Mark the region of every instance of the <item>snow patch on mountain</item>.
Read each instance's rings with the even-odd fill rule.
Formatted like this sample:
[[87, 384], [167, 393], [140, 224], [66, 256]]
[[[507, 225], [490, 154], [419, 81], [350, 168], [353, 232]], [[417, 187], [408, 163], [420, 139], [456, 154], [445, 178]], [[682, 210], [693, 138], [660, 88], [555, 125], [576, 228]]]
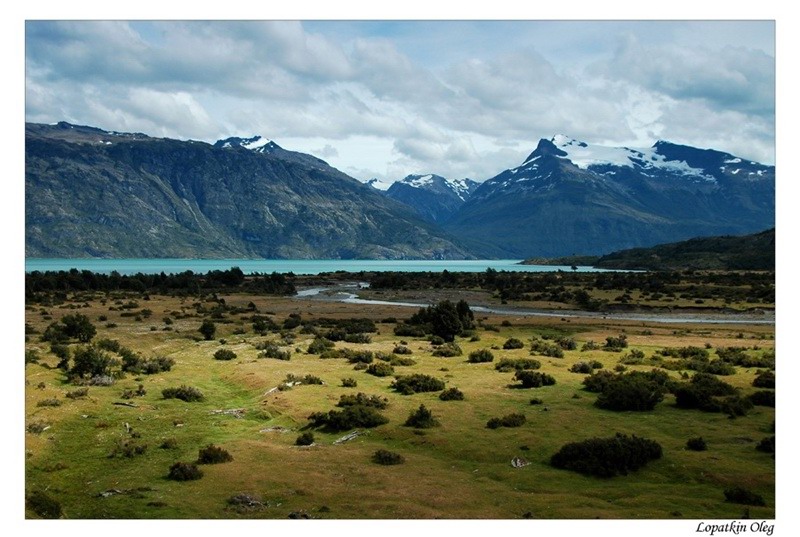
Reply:
[[383, 181], [377, 178], [373, 178], [363, 183], [368, 186], [381, 191], [385, 191], [389, 189], [394, 182]]

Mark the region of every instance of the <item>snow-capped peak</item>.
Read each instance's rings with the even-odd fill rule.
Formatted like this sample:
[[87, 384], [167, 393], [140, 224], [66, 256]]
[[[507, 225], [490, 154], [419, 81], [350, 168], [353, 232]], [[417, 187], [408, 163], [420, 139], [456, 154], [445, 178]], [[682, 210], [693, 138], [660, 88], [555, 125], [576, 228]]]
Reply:
[[381, 180], [377, 178], [372, 178], [364, 183], [368, 186], [381, 191], [385, 191], [389, 189], [394, 182], [388, 182]]
[[278, 147], [275, 142], [259, 135], [248, 138], [232, 137], [217, 141], [214, 146], [222, 149], [240, 147], [257, 152], [261, 152], [262, 153]]
[[434, 177], [439, 177], [432, 174], [425, 175], [410, 175], [404, 178], [401, 182], [408, 185], [416, 188], [420, 188], [433, 183], [434, 181]]

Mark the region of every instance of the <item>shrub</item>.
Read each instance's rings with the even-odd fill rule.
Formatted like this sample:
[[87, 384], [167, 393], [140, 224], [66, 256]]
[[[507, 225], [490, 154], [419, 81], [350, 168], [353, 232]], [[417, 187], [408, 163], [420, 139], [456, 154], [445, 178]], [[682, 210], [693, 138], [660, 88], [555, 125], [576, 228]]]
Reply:
[[178, 444], [177, 439], [173, 438], [168, 438], [163, 440], [161, 444], [159, 446], [160, 449], [165, 449], [169, 450], [178, 448]]
[[321, 354], [327, 350], [334, 348], [335, 344], [331, 341], [325, 338], [317, 337], [312, 342], [309, 346], [307, 350], [307, 354]]
[[398, 377], [391, 385], [391, 388], [404, 395], [410, 395], [415, 393], [439, 391], [445, 389], [445, 384], [442, 380], [423, 374], [415, 374], [411, 375]]
[[49, 398], [51, 399], [46, 399], [38, 401], [36, 406], [39, 407], [57, 407], [62, 405], [60, 404], [62, 404], [60, 400], [53, 398]]
[[74, 399], [82, 398], [88, 396], [88, 387], [82, 387], [84, 388], [79, 388], [75, 390], [70, 391], [65, 394], [67, 398]]
[[524, 348], [524, 343], [520, 340], [516, 338], [509, 338], [503, 345], [503, 349], [507, 350], [518, 349]]
[[644, 363], [645, 356], [644, 352], [640, 350], [636, 349], [631, 349], [628, 353], [624, 355], [620, 358], [619, 363], [625, 365], [636, 365]]
[[688, 450], [697, 451], [703, 451], [707, 450], [707, 444], [705, 440], [701, 437], [690, 438], [687, 442], [686, 447]]
[[581, 352], [596, 350], [600, 348], [600, 346], [595, 342], [590, 340], [583, 344], [581, 348]]
[[673, 391], [676, 398], [676, 404], [679, 408], [690, 409], [699, 409], [707, 411], [716, 412], [720, 411], [720, 406], [718, 401], [714, 398], [724, 396], [731, 396], [736, 393], [736, 389], [732, 386], [707, 373], [696, 373], [692, 378], [690, 382], [678, 384]]
[[73, 365], [67, 374], [72, 378], [90, 378], [96, 376], [111, 376], [112, 368], [118, 363], [105, 352], [91, 345], [75, 349], [73, 355]]
[[563, 358], [564, 354], [562, 349], [560, 346], [553, 344], [534, 338], [531, 345], [531, 353], [535, 353], [540, 355], [557, 358]]
[[457, 400], [464, 400], [464, 395], [457, 387], [453, 387], [445, 390], [440, 393], [439, 399], [444, 401]]
[[232, 461], [233, 459], [232, 455], [226, 450], [212, 444], [210, 444], [204, 448], [199, 449], [197, 464], [218, 464]]
[[521, 427], [526, 421], [525, 415], [518, 413], [513, 413], [504, 416], [501, 418], [491, 418], [487, 423], [487, 428], [494, 429], [501, 427]]
[[398, 356], [392, 355], [389, 363], [393, 366], [414, 366], [417, 362], [413, 359], [408, 357], [402, 356]]
[[394, 374], [394, 369], [392, 365], [384, 362], [377, 362], [369, 365], [366, 370], [366, 373], [379, 377], [384, 377], [389, 376]]
[[551, 458], [551, 465], [557, 468], [570, 470], [585, 474], [603, 477], [612, 477], [616, 475], [625, 475], [646, 465], [649, 461], [659, 459], [662, 455], [662, 448], [657, 442], [643, 438], [618, 433], [612, 438], [594, 438], [579, 442], [569, 443], [565, 445], [555, 454]]
[[360, 392], [355, 395], [342, 395], [337, 405], [339, 407], [343, 407], [359, 405], [376, 408], [377, 409], [385, 409], [388, 405], [388, 399], [375, 395], [368, 395]]
[[142, 455], [146, 452], [148, 446], [146, 444], [142, 444], [133, 439], [119, 439], [109, 456], [111, 458], [120, 456], [122, 457], [131, 458]]
[[627, 336], [624, 334], [622, 334], [617, 337], [607, 337], [606, 342], [603, 347], [603, 350], [614, 352], [619, 352], [624, 348], [628, 348]]
[[30, 510], [43, 519], [60, 519], [63, 515], [62, 507], [59, 502], [43, 491], [37, 490], [26, 495], [25, 502], [26, 508]]
[[766, 504], [763, 497], [743, 487], [735, 486], [725, 489], [724, 493], [726, 501], [730, 503], [735, 503], [744, 505], [759, 506], [765, 506]]
[[371, 338], [368, 334], [360, 333], [355, 334], [347, 334], [344, 339], [347, 342], [352, 343], [363, 344], [367, 344], [371, 343]]
[[771, 371], [760, 371], [756, 376], [752, 384], [754, 387], [774, 389], [776, 380], [775, 377], [775, 373]]
[[533, 405], [540, 405], [544, 403], [544, 402], [542, 399], [538, 398], [533, 398], [530, 400], [530, 404]]
[[200, 479], [203, 475], [202, 470], [192, 463], [177, 462], [170, 467], [167, 478], [178, 481], [187, 481]]
[[213, 339], [216, 332], [216, 326], [214, 322], [206, 318], [202, 323], [198, 330], [204, 338], [204, 339], [208, 341]]
[[750, 395], [749, 398], [753, 405], [771, 407], [775, 408], [775, 392], [768, 390], [760, 390]]
[[426, 408], [422, 403], [419, 408], [410, 414], [404, 425], [416, 428], [431, 428], [439, 425], [439, 422], [433, 416], [430, 410]]
[[358, 363], [370, 364], [373, 362], [374, 356], [373, 352], [369, 351], [353, 351], [348, 349], [344, 351], [349, 363], [355, 364]]
[[402, 355], [406, 355], [413, 354], [413, 352], [409, 347], [402, 345], [399, 345], [395, 346], [392, 352], [395, 354]]
[[495, 366], [495, 370], [502, 372], [509, 372], [519, 370], [539, 369], [541, 366], [541, 362], [532, 358], [524, 358], [516, 359], [502, 358]]
[[314, 436], [312, 432], [305, 432], [298, 436], [295, 442], [295, 445], [300, 446], [311, 446], [314, 442]]
[[313, 427], [323, 427], [332, 431], [342, 431], [360, 427], [367, 428], [372, 428], [387, 423], [388, 419], [384, 416], [375, 408], [362, 405], [345, 406], [341, 411], [332, 410], [328, 412], [317, 412], [310, 415], [309, 418]]
[[482, 349], [480, 350], [474, 351], [469, 354], [468, 361], [470, 363], [480, 363], [491, 362], [494, 360], [494, 356], [489, 349]]
[[178, 387], [166, 388], [162, 390], [162, 398], [167, 399], [176, 398], [188, 402], [203, 401], [204, 396], [200, 390], [196, 388], [184, 385]]
[[439, 357], [450, 357], [459, 356], [463, 354], [463, 352], [459, 345], [454, 342], [448, 342], [438, 347], [433, 351], [432, 355]]
[[656, 404], [662, 401], [665, 391], [664, 386], [642, 374], [635, 373], [616, 375], [605, 384], [596, 401], [595, 406], [609, 410], [622, 411], [630, 410], [635, 411], [645, 411], [652, 410]]
[[555, 378], [548, 374], [527, 370], [516, 371], [514, 379], [521, 382], [523, 388], [532, 388], [553, 385], [556, 383]]
[[357, 382], [355, 379], [351, 378], [343, 378], [342, 381], [342, 387], [353, 387], [353, 388], [357, 387]]
[[756, 449], [762, 452], [775, 454], [775, 436], [774, 436], [764, 438], [757, 444]]
[[382, 449], [378, 449], [372, 456], [372, 461], [377, 464], [386, 465], [396, 465], [404, 463], [404, 457], [397, 453]]
[[594, 369], [590, 363], [584, 362], [577, 362], [570, 367], [569, 371], [575, 373], [587, 374], [591, 374]]
[[214, 354], [214, 359], [219, 360], [227, 361], [235, 359], [237, 356], [235, 352], [228, 349], [218, 349]]
[[260, 358], [269, 358], [276, 359], [284, 361], [289, 361], [291, 358], [291, 352], [288, 350], [285, 351], [280, 349], [276, 344], [272, 343], [267, 343], [264, 347], [262, 352], [257, 356]]

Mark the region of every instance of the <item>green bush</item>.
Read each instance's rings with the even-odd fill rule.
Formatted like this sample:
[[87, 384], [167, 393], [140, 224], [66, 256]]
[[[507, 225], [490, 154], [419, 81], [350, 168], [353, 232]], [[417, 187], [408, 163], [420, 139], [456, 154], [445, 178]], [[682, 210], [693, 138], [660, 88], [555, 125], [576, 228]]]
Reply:
[[464, 400], [464, 394], [459, 389], [455, 387], [451, 387], [443, 391], [439, 395], [439, 399], [444, 401], [457, 400]]
[[420, 374], [414, 374], [406, 376], [400, 376], [391, 384], [391, 388], [404, 395], [410, 395], [415, 393], [439, 391], [444, 390], [445, 386], [444, 381], [435, 378], [428, 375]]
[[575, 373], [587, 374], [591, 374], [594, 369], [590, 363], [580, 361], [574, 364], [570, 367], [569, 371]]
[[518, 413], [513, 413], [504, 416], [501, 418], [491, 418], [487, 423], [487, 428], [494, 429], [501, 427], [507, 427], [511, 428], [515, 427], [519, 427], [525, 424], [526, 420], [525, 415]]
[[199, 480], [203, 475], [203, 473], [197, 465], [192, 463], [177, 462], [170, 467], [168, 475], [168, 479], [179, 481]]
[[753, 405], [771, 407], [775, 408], [775, 392], [770, 390], [760, 390], [750, 395], [749, 398]]
[[26, 495], [25, 502], [26, 509], [33, 511], [36, 515], [44, 519], [59, 519], [64, 515], [60, 503], [45, 492], [40, 490], [36, 490]]
[[380, 362], [370, 364], [367, 368], [365, 372], [371, 375], [379, 377], [383, 377], [390, 376], [394, 374], [394, 368], [388, 363]]
[[369, 395], [359, 392], [357, 395], [350, 395], [346, 394], [340, 396], [340, 400], [337, 404], [338, 407], [345, 407], [359, 405], [376, 408], [377, 409], [385, 409], [388, 405], [388, 399], [377, 395]]
[[354, 364], [360, 363], [369, 364], [373, 363], [374, 357], [374, 353], [370, 351], [354, 351], [349, 349], [345, 349], [345, 354], [347, 359], [349, 363]]
[[176, 398], [188, 402], [203, 401], [204, 396], [200, 390], [196, 388], [184, 385], [179, 386], [181, 387], [176, 387], [166, 388], [162, 390], [162, 397], [165, 399], [169, 399]]
[[522, 370], [539, 369], [541, 366], [541, 362], [535, 359], [531, 358], [509, 359], [511, 358], [503, 358], [495, 365], [495, 369], [500, 372], [508, 372]]
[[649, 378], [645, 374], [630, 373], [617, 375], [604, 386], [595, 403], [598, 408], [619, 411], [652, 411], [656, 404], [662, 401], [666, 390], [663, 385]]
[[309, 346], [307, 350], [307, 354], [321, 354], [326, 351], [335, 347], [335, 343], [325, 338], [317, 337], [312, 342]]
[[367, 428], [372, 428], [387, 423], [388, 419], [384, 416], [375, 408], [362, 405], [345, 406], [341, 411], [332, 410], [328, 412], [316, 412], [309, 416], [312, 426], [317, 427], [322, 427], [332, 431], [341, 431], [348, 430], [360, 427]]
[[72, 399], [77, 399], [85, 397], [88, 395], [88, 387], [82, 387], [84, 388], [79, 388], [75, 390], [70, 391], [65, 394], [66, 397]]
[[351, 378], [343, 378], [342, 381], [342, 387], [350, 387], [354, 388], [357, 387], [357, 382], [355, 379]]
[[430, 410], [426, 408], [422, 403], [419, 408], [410, 414], [404, 425], [416, 428], [431, 428], [439, 425], [439, 422], [433, 416]]
[[757, 444], [756, 449], [762, 452], [775, 454], [775, 441], [776, 439], [774, 435], [773, 436], [764, 438]]
[[707, 450], [707, 444], [705, 440], [701, 437], [690, 438], [687, 442], [686, 447], [688, 450], [697, 451], [703, 451]]
[[544, 403], [544, 402], [542, 399], [538, 398], [533, 398], [531, 399], [530, 400], [530, 404], [533, 405], [540, 405]]
[[197, 464], [218, 464], [232, 461], [233, 459], [232, 455], [226, 450], [212, 444], [210, 444], [203, 448], [199, 449]]
[[558, 345], [552, 344], [534, 337], [532, 341], [530, 352], [533, 354], [537, 354], [549, 357], [560, 358], [564, 357], [563, 349]]
[[203, 336], [205, 340], [209, 341], [213, 339], [216, 332], [216, 326], [214, 322], [206, 318], [201, 324], [198, 330]]
[[313, 444], [315, 440], [312, 432], [307, 431], [298, 436], [295, 442], [295, 445], [300, 446], [309, 446]]
[[613, 352], [618, 352], [623, 349], [628, 347], [627, 336], [624, 334], [622, 334], [617, 337], [607, 337], [606, 342], [603, 347], [603, 350]]
[[273, 343], [267, 343], [263, 348], [262, 352], [257, 356], [260, 358], [267, 358], [276, 359], [284, 361], [289, 361], [291, 358], [291, 351], [287, 350], [281, 350], [279, 346]]
[[463, 354], [463, 352], [459, 345], [454, 342], [449, 342], [441, 345], [434, 349], [432, 355], [439, 357], [450, 357], [459, 356]]
[[89, 378], [97, 376], [112, 376], [112, 369], [119, 363], [105, 352], [92, 345], [80, 347], [75, 349], [73, 355], [73, 366], [68, 372], [69, 378]]
[[724, 495], [727, 502], [745, 505], [758, 506], [765, 506], [766, 504], [762, 496], [759, 495], [746, 488], [738, 486], [734, 486], [724, 490]]
[[503, 349], [508, 350], [516, 349], [520, 349], [525, 347], [524, 343], [520, 340], [512, 337], [507, 340], [503, 345]]
[[378, 449], [372, 456], [372, 461], [377, 464], [384, 465], [396, 465], [404, 463], [404, 457], [397, 453], [382, 449]]
[[468, 357], [468, 363], [480, 363], [491, 362], [494, 360], [494, 356], [490, 350], [486, 349], [483, 349], [471, 352]]
[[409, 347], [402, 345], [399, 345], [395, 346], [392, 352], [395, 354], [402, 355], [406, 355], [413, 354], [413, 352]]
[[657, 442], [643, 438], [617, 433], [613, 438], [594, 438], [579, 442], [568, 443], [552, 456], [550, 461], [551, 465], [557, 468], [570, 470], [589, 475], [595, 475], [601, 477], [612, 477], [616, 475], [625, 475], [642, 467], [650, 461], [662, 458], [662, 448]]
[[235, 352], [231, 350], [227, 349], [218, 349], [214, 354], [214, 358], [217, 360], [228, 361], [237, 358], [237, 356]]
[[676, 404], [679, 408], [690, 409], [698, 409], [713, 412], [721, 412], [721, 406], [718, 397], [729, 396], [734, 396], [737, 390], [732, 386], [707, 373], [696, 373], [688, 383], [681, 383], [675, 386], [673, 390], [676, 400]]
[[760, 371], [756, 376], [752, 384], [754, 387], [774, 389], [776, 380], [774, 371]]
[[521, 370], [516, 372], [514, 379], [520, 381], [523, 388], [536, 388], [544, 386], [556, 385], [556, 380], [551, 375], [529, 370]]

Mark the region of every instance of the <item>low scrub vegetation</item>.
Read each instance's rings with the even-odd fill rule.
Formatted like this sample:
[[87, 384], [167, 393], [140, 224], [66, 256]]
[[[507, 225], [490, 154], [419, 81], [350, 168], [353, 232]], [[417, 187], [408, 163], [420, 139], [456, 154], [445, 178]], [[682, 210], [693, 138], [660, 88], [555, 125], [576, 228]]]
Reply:
[[455, 387], [451, 387], [443, 391], [439, 395], [439, 399], [445, 401], [459, 400], [464, 400], [464, 394], [459, 389]]
[[556, 385], [556, 379], [551, 375], [535, 371], [525, 370], [521, 370], [516, 372], [514, 379], [520, 381], [523, 388], [536, 388], [544, 386]]
[[494, 360], [494, 356], [490, 350], [486, 349], [482, 349], [475, 351], [471, 352], [468, 357], [468, 362], [473, 363], [480, 363], [491, 362]]
[[403, 456], [397, 453], [393, 452], [383, 449], [379, 449], [373, 453], [371, 458], [372, 462], [382, 465], [396, 465], [401, 464], [406, 461]]
[[602, 477], [612, 477], [618, 475], [625, 475], [642, 467], [651, 461], [662, 457], [662, 447], [656, 442], [648, 439], [618, 433], [612, 438], [594, 438], [583, 441], [566, 444], [555, 454], [550, 458], [551, 465], [557, 468], [571, 470], [584, 474]]
[[497, 417], [492, 418], [487, 422], [486, 427], [491, 429], [495, 429], [501, 427], [507, 427], [511, 428], [516, 427], [520, 427], [526, 423], [526, 419], [525, 415], [518, 413], [512, 413], [499, 418]]
[[445, 385], [444, 381], [428, 375], [420, 374], [413, 374], [406, 376], [400, 376], [391, 384], [391, 388], [404, 395], [410, 395], [415, 393], [440, 391], [444, 389]]
[[166, 388], [162, 390], [162, 397], [165, 399], [170, 399], [174, 398], [189, 402], [201, 401], [204, 399], [204, 395], [199, 389], [184, 385], [180, 385], [182, 386]]
[[724, 490], [725, 501], [727, 502], [752, 506], [765, 506], [766, 503], [762, 496], [746, 488], [739, 486], [733, 486]]
[[411, 413], [403, 425], [416, 428], [432, 428], [440, 425], [439, 421], [435, 418], [430, 410], [425, 405], [421, 405], [417, 410], [411, 412]]
[[197, 463], [200, 464], [218, 464], [232, 461], [233, 459], [232, 455], [227, 450], [212, 444], [210, 444], [203, 448], [199, 449]]
[[227, 349], [218, 349], [214, 354], [214, 359], [224, 361], [229, 361], [238, 357], [235, 352], [231, 350]]
[[177, 462], [171, 466], [167, 477], [172, 480], [179, 481], [187, 481], [199, 479], [203, 477], [203, 472], [196, 464], [192, 463]]
[[495, 364], [495, 370], [502, 372], [507, 372], [523, 370], [532, 370], [541, 368], [541, 361], [531, 358], [522, 358], [518, 359], [502, 358], [499, 362]]
[[351, 405], [343, 407], [341, 411], [333, 410], [326, 412], [317, 412], [310, 415], [309, 417], [312, 427], [320, 427], [332, 431], [343, 431], [358, 428], [373, 428], [387, 423], [389, 420], [374, 407], [362, 405]]

